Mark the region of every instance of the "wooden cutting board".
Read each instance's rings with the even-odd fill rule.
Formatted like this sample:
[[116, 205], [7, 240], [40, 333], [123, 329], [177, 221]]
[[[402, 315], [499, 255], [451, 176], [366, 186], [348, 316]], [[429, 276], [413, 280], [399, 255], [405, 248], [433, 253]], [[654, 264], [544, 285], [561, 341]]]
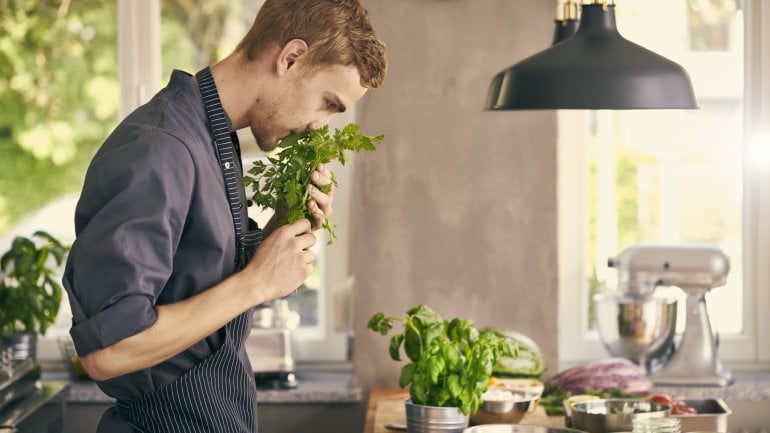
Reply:
[[[384, 428], [387, 423], [393, 422], [405, 425], [405, 416], [404, 401], [408, 396], [408, 392], [400, 389], [382, 388], [373, 387], [370, 393], [366, 417], [366, 423], [364, 433], [393, 433], [393, 430]], [[539, 425], [555, 427], [564, 427], [564, 418], [560, 416], [547, 416], [545, 412], [541, 407], [537, 407], [533, 412], [527, 414], [520, 423], [525, 424]]]

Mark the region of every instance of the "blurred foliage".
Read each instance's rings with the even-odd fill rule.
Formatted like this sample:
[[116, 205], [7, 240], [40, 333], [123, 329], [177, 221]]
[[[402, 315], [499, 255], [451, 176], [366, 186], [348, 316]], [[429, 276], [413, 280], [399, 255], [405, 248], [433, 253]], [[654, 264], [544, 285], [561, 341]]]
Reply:
[[743, 0], [687, 0], [687, 15], [689, 43], [689, 48], [694, 51], [725, 51], [729, 49], [730, 31], [730, 22], [734, 17], [735, 13], [743, 9]]
[[[0, 131], [0, 236], [21, 218], [62, 195], [80, 190], [87, 166], [93, 154], [117, 123], [120, 97], [117, 44], [117, 0], [0, 0]], [[220, 43], [236, 2], [217, 0], [161, 0], [162, 17], [161, 30], [164, 82], [172, 66], [192, 72], [219, 59], [221, 55]]]
[[172, 68], [182, 69], [193, 74], [203, 67], [214, 63], [219, 60], [223, 54], [219, 51], [231, 11], [235, 10], [236, 1], [206, 0], [167, 0], [161, 2], [163, 56], [164, 71], [168, 71]]
[[0, 0], [0, 115], [0, 234], [21, 217], [63, 194], [80, 189], [86, 165], [94, 150], [116, 124], [119, 94], [117, 78], [116, 11], [114, 2], [101, 0]]
[[[649, 192], [652, 196], [644, 197], [639, 189], [639, 181], [640, 171], [645, 167], [655, 166], [658, 162], [653, 155], [633, 150], [623, 146], [618, 146], [614, 172], [617, 224], [616, 231], [617, 235], [618, 251], [630, 246], [642, 239], [656, 238], [658, 206], [660, 198], [656, 192]], [[604, 229], [599, 226], [599, 186], [598, 159], [595, 154], [599, 149], [595, 144], [589, 150], [595, 153], [588, 156], [588, 190], [594, 192], [589, 195], [587, 237], [587, 283], [588, 329], [594, 329], [596, 320], [593, 296], [605, 289], [605, 282], [597, 275], [597, 268], [606, 266], [606, 257], [600, 257], [598, 250], [598, 232]], [[645, 213], [640, 212], [640, 204], [643, 199], [650, 208]]]

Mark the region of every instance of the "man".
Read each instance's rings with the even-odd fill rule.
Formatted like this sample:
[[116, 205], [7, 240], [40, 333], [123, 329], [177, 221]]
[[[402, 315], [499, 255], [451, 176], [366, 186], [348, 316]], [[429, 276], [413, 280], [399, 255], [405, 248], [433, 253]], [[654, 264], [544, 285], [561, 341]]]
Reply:
[[256, 387], [243, 344], [250, 330], [252, 307], [288, 295], [311, 273], [313, 233], [332, 211], [332, 193], [325, 194], [317, 187], [331, 183], [331, 172], [320, 166], [312, 175], [309, 206], [315, 217], [277, 228], [281, 208], [262, 231], [247, 217], [238, 142], [232, 131], [249, 126], [261, 149], [270, 150], [288, 133], [318, 128], [361, 98], [367, 89], [381, 85], [386, 67], [384, 46], [375, 36], [367, 13], [357, 0], [266, 0], [248, 34], [230, 56], [193, 76], [174, 70], [168, 86], [126, 118], [102, 145], [89, 167], [75, 217], [77, 238], [69, 255], [64, 280], [73, 311], [72, 337], [85, 369], [117, 403], [103, 415], [98, 432], [256, 432]]

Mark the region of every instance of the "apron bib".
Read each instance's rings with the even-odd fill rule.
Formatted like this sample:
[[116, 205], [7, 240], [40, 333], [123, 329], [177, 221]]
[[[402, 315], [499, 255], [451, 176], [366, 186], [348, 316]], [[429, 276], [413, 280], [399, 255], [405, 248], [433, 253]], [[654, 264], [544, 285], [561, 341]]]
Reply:
[[[120, 400], [104, 414], [98, 428], [98, 433], [253, 433], [257, 431], [257, 412], [256, 389], [253, 373], [244, 348], [244, 342], [250, 333], [253, 310], [249, 309], [224, 326], [226, 336], [221, 347], [176, 380], [150, 393], [127, 400]], [[238, 188], [241, 183], [240, 170], [240, 150], [235, 133], [231, 134], [213, 79], [208, 67], [199, 72], [196, 76], [203, 99], [230, 205], [236, 238], [235, 271], [241, 270], [253, 255], [257, 246], [261, 241], [261, 232], [251, 220], [240, 213], [243, 207]]]

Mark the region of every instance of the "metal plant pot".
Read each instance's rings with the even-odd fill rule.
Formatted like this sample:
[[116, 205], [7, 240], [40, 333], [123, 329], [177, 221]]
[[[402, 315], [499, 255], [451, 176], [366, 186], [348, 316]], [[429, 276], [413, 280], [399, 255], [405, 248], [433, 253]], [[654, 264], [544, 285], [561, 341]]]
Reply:
[[36, 360], [37, 334], [33, 333], [27, 333], [23, 334], [4, 334], [0, 335], [0, 340], [2, 348], [11, 350], [13, 360], [20, 360], [29, 359]]
[[411, 399], [405, 400], [407, 431], [410, 433], [462, 433], [464, 429], [468, 427], [469, 416], [464, 414], [456, 407], [440, 407], [419, 405], [412, 403]]

